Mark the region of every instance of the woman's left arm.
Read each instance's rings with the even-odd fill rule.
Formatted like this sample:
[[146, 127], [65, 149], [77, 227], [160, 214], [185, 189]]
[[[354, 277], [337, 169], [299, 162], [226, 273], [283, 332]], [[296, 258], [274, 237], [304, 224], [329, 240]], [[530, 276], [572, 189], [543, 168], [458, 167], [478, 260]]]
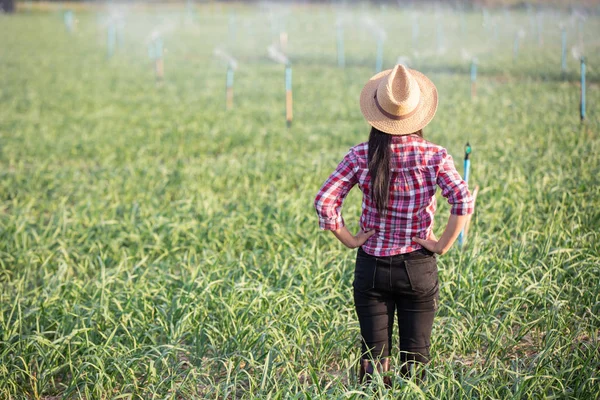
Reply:
[[363, 244], [374, 232], [360, 232], [355, 236], [350, 233], [347, 229], [341, 214], [342, 204], [347, 195], [354, 185], [358, 183], [354, 170], [355, 157], [351, 149], [344, 158], [333, 173], [327, 179], [319, 191], [315, 199], [314, 206], [319, 218], [320, 229], [332, 231], [336, 237], [347, 247], [354, 248]]

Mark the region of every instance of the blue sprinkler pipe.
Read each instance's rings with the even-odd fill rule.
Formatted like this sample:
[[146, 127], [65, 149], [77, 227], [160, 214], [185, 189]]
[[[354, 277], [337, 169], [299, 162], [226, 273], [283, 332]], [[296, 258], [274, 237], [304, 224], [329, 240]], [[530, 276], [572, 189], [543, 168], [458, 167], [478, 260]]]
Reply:
[[186, 3], [186, 8], [188, 16], [191, 19], [193, 19], [193, 10], [194, 12], [193, 0], [187, 0]]
[[419, 22], [416, 17], [414, 19], [413, 17], [412, 30], [412, 38], [413, 48], [417, 48], [417, 44], [419, 35]]
[[344, 39], [344, 32], [343, 28], [340, 24], [337, 28], [337, 49], [338, 67], [343, 68], [345, 67], [345, 60]]
[[381, 72], [383, 67], [383, 38], [378, 38], [377, 48], [376, 65], [376, 69], [375, 67], [376, 73], [377, 73]]
[[107, 55], [109, 59], [113, 56], [115, 48], [116, 36], [116, 28], [115, 23], [111, 21], [108, 26], [107, 35]]
[[437, 21], [436, 35], [437, 37], [437, 48], [438, 52], [441, 52], [444, 46], [444, 33], [442, 23], [441, 21]]
[[[472, 151], [470, 144], [469, 145], [468, 141], [465, 147], [464, 168], [464, 173], [463, 180], [468, 184], [470, 168], [470, 161], [469, 157]], [[459, 235], [458, 239], [458, 243], [461, 248], [463, 246], [464, 238], [464, 228]]]
[[586, 71], [585, 59], [582, 55], [581, 60], [581, 81], [580, 104], [580, 116], [582, 124], [585, 121], [586, 113]]
[[471, 99], [475, 98], [476, 94], [476, 89], [477, 69], [477, 63], [475, 59], [473, 59], [471, 65]]
[[66, 28], [69, 33], [72, 33], [74, 29], [73, 30], [74, 24], [74, 14], [72, 10], [67, 10], [66, 12], [65, 10], [63, 17]]
[[231, 110], [233, 107], [233, 91], [234, 75], [234, 71], [233, 67], [230, 62], [228, 65], [226, 79], [226, 110]]
[[236, 15], [233, 11], [229, 15], [229, 36], [232, 43], [234, 43], [236, 39]]
[[563, 28], [561, 34], [562, 49], [561, 50], [561, 69], [563, 76], [563, 78], [566, 73], [567, 67], [567, 33], [565, 28]]
[[292, 87], [292, 72], [291, 63], [287, 63], [285, 70], [285, 77], [286, 99], [286, 124], [288, 128], [291, 127], [293, 116], [293, 110]]
[[162, 37], [158, 37], [156, 40], [155, 44], [156, 52], [156, 57], [158, 58], [162, 58], [163, 56], [163, 41]]
[[125, 24], [124, 20], [120, 20], [117, 24], [115, 30], [116, 28], [116, 39], [118, 46], [120, 49], [124, 48], [124, 28]]

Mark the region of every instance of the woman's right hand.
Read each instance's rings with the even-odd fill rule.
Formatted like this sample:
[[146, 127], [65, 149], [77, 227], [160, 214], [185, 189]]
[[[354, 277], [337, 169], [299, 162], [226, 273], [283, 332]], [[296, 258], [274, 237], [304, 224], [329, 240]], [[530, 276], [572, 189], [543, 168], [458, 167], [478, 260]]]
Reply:
[[468, 218], [468, 215], [457, 215], [451, 214], [448, 221], [446, 228], [440, 239], [438, 240], [430, 235], [427, 239], [421, 239], [417, 237], [413, 237], [412, 240], [432, 252], [441, 255], [445, 254], [452, 246], [454, 242], [464, 227]]
[[438, 249], [438, 240], [433, 235], [433, 239], [421, 239], [417, 237], [413, 237], [412, 240], [431, 252], [438, 254], [442, 254]]

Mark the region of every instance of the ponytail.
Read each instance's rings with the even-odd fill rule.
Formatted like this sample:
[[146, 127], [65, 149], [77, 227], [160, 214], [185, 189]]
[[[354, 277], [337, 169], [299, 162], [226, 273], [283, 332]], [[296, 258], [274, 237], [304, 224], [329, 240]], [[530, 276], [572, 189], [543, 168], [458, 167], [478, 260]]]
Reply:
[[[370, 187], [371, 189], [371, 197], [377, 210], [381, 216], [386, 215], [389, 200], [391, 165], [392, 151], [391, 146], [393, 135], [388, 134], [372, 127], [369, 138], [368, 147], [368, 168], [371, 181]], [[423, 134], [422, 129], [412, 134], [422, 138]]]
[[380, 215], [385, 215], [387, 209], [389, 198], [390, 172], [390, 164], [392, 153], [391, 147], [392, 135], [380, 131], [374, 127], [372, 127], [369, 138], [368, 147], [368, 168], [371, 181], [370, 185], [371, 191], [371, 197]]

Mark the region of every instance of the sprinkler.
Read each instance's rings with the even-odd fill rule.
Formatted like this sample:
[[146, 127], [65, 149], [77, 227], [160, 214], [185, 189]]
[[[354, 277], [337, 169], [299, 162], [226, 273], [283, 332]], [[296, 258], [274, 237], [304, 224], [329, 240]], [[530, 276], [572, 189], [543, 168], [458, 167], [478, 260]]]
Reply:
[[68, 33], [72, 33], [74, 30], [74, 24], [75, 20], [73, 11], [71, 10], [66, 10], [63, 15], [64, 23]]
[[291, 127], [293, 116], [293, 111], [292, 106], [293, 108], [292, 87], [292, 71], [291, 64], [288, 62], [285, 69], [285, 77], [286, 99], [286, 124], [288, 128]]
[[415, 14], [413, 14], [412, 21], [412, 38], [413, 48], [417, 48], [417, 43], [419, 35], [419, 25], [418, 16]]
[[378, 38], [377, 47], [376, 65], [375, 68], [376, 73], [378, 73], [382, 71], [383, 65], [383, 44], [384, 40], [381, 34]]
[[236, 14], [232, 12], [229, 15], [229, 35], [231, 42], [231, 43], [235, 43], [236, 39]]
[[[465, 144], [464, 168], [464, 172], [463, 179], [468, 186], [470, 167], [470, 156], [472, 149], [469, 143]], [[461, 248], [466, 240], [466, 239], [470, 222], [470, 216], [466, 224], [464, 229], [460, 232], [458, 239], [458, 243]], [[476, 187], [473, 193], [474, 200], [477, 197], [478, 187]]]
[[228, 65], [226, 79], [226, 110], [231, 110], [233, 107], [233, 93], [234, 71], [234, 67], [231, 62]]
[[581, 123], [585, 122], [586, 114], [586, 71], [585, 58], [582, 56], [580, 60], [581, 66], [581, 77], [580, 100], [580, 115]]
[[475, 58], [472, 60], [471, 67], [471, 97], [473, 100], [476, 96], [476, 89], [477, 69], [477, 61]]
[[338, 21], [337, 26], [337, 55], [338, 67], [343, 68], [345, 67], [345, 63], [344, 40], [344, 32], [343, 27], [341, 21]]
[[117, 33], [116, 32], [116, 28], [115, 24], [112, 20], [108, 25], [107, 34], [107, 56], [110, 60], [114, 54]]
[[561, 40], [562, 44], [561, 55], [561, 69], [564, 80], [566, 74], [567, 68], [567, 33], [565, 28], [563, 27], [561, 31]]
[[158, 32], [153, 32], [151, 40], [148, 46], [148, 50], [149, 58], [154, 61], [155, 74], [157, 81], [161, 81], [164, 77], [164, 71], [163, 48], [163, 40]]
[[465, 146], [464, 167], [464, 181], [468, 184], [469, 179], [470, 165], [470, 158], [469, 158], [472, 151], [472, 149], [469, 143], [467, 142]]

